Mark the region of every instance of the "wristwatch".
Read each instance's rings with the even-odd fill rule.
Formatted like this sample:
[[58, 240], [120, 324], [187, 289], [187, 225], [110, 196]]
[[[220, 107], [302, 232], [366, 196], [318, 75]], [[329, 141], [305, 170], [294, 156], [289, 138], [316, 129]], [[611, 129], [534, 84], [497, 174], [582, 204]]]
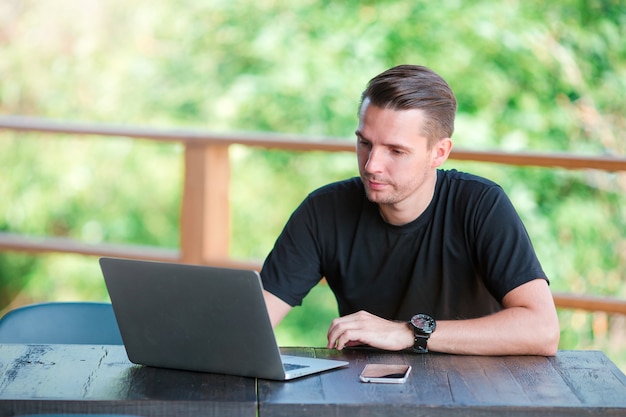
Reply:
[[428, 353], [427, 344], [430, 335], [436, 330], [436, 321], [431, 316], [424, 314], [418, 314], [413, 316], [408, 323], [409, 327], [413, 330], [414, 336], [414, 345], [412, 349], [414, 353]]

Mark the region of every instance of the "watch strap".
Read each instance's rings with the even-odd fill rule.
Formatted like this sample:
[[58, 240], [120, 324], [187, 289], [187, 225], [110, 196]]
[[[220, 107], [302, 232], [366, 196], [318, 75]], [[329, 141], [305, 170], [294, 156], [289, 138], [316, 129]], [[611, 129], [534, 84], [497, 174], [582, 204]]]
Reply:
[[436, 328], [436, 322], [432, 317], [426, 314], [417, 314], [411, 318], [408, 323], [410, 329], [412, 329], [414, 337], [414, 343], [411, 349], [414, 353], [427, 353], [428, 349], [427, 344], [430, 336]]
[[414, 344], [412, 350], [416, 353], [427, 353], [428, 351], [427, 344], [429, 337], [430, 336], [424, 335], [420, 335], [414, 334]]

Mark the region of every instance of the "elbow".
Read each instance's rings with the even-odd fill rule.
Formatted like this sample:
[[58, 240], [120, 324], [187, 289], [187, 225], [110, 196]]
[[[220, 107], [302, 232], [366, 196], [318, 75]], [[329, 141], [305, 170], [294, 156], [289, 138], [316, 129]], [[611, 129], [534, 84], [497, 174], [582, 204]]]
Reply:
[[556, 326], [556, 327], [552, 332], [550, 336], [549, 342], [546, 343], [547, 353], [546, 351], [546, 356], [554, 356], [557, 354], [559, 346], [560, 336], [560, 330], [558, 326]]
[[536, 354], [542, 356], [554, 356], [557, 354], [559, 345], [560, 337], [560, 330], [558, 322], [558, 319], [553, 323], [548, 324], [542, 327], [544, 328], [537, 335]]
[[538, 352], [538, 355], [545, 356], [554, 356], [558, 353], [559, 340], [560, 334], [557, 332], [556, 336], [552, 335], [551, 337], [545, 339], [544, 343], [539, 347], [541, 352]]
[[551, 314], [536, 315], [530, 320], [537, 324], [530, 327], [526, 325], [524, 330], [520, 329], [520, 336], [523, 332], [525, 351], [521, 354], [536, 356], [544, 356], [548, 357], [556, 355], [558, 351], [560, 338], [560, 327], [556, 310]]

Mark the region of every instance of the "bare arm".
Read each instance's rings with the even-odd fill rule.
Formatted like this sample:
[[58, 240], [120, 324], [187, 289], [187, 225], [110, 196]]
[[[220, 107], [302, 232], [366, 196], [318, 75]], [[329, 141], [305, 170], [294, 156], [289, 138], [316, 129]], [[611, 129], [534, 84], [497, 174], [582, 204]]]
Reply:
[[530, 354], [549, 356], [556, 354], [559, 340], [559, 325], [554, 302], [547, 283], [542, 278], [527, 283], [509, 292], [503, 299], [504, 310], [490, 316], [478, 319], [463, 321], [442, 321], [428, 343], [429, 347], [434, 351], [463, 354], [499, 355]]
[[[520, 286], [507, 294], [503, 300], [504, 310], [489, 316], [468, 320], [438, 321], [437, 328], [428, 341], [428, 350], [458, 354], [493, 355], [539, 355], [550, 356], [556, 354], [559, 338], [559, 326], [553, 299], [546, 282], [542, 279], [536, 279]], [[354, 314], [336, 319], [332, 323], [328, 333], [328, 347], [341, 349], [345, 346], [365, 344], [387, 350], [400, 350], [413, 347], [413, 335], [406, 323], [388, 321], [365, 312], [359, 312]]]
[[273, 328], [277, 326], [292, 308], [291, 306], [279, 298], [267, 291], [263, 289], [263, 294], [268, 311], [271, 323]]

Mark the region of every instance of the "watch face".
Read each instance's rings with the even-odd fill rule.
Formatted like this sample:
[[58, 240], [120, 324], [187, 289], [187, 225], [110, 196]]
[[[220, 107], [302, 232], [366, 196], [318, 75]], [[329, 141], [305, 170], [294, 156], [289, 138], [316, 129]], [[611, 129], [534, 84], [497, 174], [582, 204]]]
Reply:
[[424, 333], [429, 334], [435, 330], [436, 324], [435, 320], [431, 317], [425, 314], [419, 314], [411, 317], [411, 323], [415, 328], [420, 330]]

